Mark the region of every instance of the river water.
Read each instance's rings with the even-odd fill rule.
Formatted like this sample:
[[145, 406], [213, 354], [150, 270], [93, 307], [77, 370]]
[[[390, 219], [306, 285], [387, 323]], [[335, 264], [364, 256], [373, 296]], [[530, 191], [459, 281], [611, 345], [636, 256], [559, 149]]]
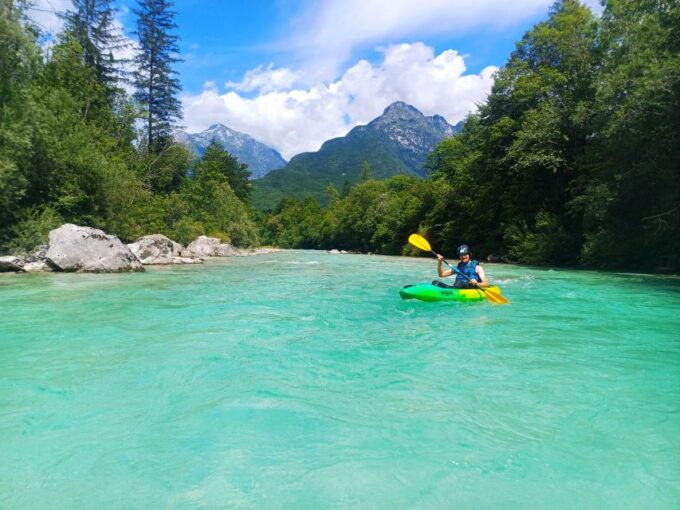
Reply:
[[61, 274], [0, 276], [0, 509], [150, 508], [400, 508], [671, 509], [680, 506], [680, 278], [485, 265], [512, 305], [403, 302], [398, 295], [399, 286], [431, 280], [436, 270], [434, 260], [288, 251], [266, 256], [212, 260], [201, 266], [158, 267], [141, 274], [103, 275]]

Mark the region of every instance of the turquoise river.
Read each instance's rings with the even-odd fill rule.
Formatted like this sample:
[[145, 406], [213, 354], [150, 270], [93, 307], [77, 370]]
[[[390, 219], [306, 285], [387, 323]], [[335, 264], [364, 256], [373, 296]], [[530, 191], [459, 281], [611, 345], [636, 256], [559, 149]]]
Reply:
[[98, 275], [72, 274], [0, 275], [0, 509], [195, 509], [229, 508], [300, 509], [345, 508], [376, 509], [676, 509], [680, 507], [680, 278], [491, 265], [486, 270], [511, 301], [511, 305], [403, 302], [397, 292], [403, 284], [431, 281], [436, 269], [432, 259], [331, 254], [311, 251], [288, 251], [264, 256], [212, 260], [201, 266], [154, 267], [142, 274]]

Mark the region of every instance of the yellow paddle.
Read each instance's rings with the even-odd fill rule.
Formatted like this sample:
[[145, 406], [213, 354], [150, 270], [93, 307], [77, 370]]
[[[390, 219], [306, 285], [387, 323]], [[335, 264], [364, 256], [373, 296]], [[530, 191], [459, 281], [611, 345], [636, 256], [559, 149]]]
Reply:
[[[408, 242], [412, 245], [424, 251], [428, 251], [437, 256], [436, 252], [433, 251], [428, 241], [418, 234], [413, 234], [408, 237]], [[489, 301], [495, 304], [509, 304], [509, 300], [500, 294], [492, 290], [481, 288], [483, 287], [475, 287], [479, 290], [481, 290]], [[469, 281], [468, 277], [455, 267], [450, 264], [445, 260], [442, 261], [457, 274]]]

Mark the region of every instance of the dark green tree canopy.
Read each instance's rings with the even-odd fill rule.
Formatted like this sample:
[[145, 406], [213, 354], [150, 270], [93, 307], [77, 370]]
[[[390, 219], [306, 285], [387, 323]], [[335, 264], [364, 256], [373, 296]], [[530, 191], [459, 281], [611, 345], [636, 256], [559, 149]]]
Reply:
[[251, 190], [251, 185], [249, 179], [251, 174], [246, 164], [240, 162], [233, 156], [220, 144], [216, 142], [211, 142], [196, 168], [196, 176], [200, 178], [211, 179], [217, 178], [226, 180], [236, 195], [240, 199], [244, 201], [248, 200]]

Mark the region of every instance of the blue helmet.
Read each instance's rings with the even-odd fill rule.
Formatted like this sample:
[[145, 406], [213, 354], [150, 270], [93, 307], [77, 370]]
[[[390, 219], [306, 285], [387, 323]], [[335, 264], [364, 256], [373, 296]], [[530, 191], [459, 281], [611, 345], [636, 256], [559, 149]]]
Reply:
[[469, 246], [464, 244], [458, 247], [457, 250], [459, 257], [465, 255], [471, 255], [471, 250]]

